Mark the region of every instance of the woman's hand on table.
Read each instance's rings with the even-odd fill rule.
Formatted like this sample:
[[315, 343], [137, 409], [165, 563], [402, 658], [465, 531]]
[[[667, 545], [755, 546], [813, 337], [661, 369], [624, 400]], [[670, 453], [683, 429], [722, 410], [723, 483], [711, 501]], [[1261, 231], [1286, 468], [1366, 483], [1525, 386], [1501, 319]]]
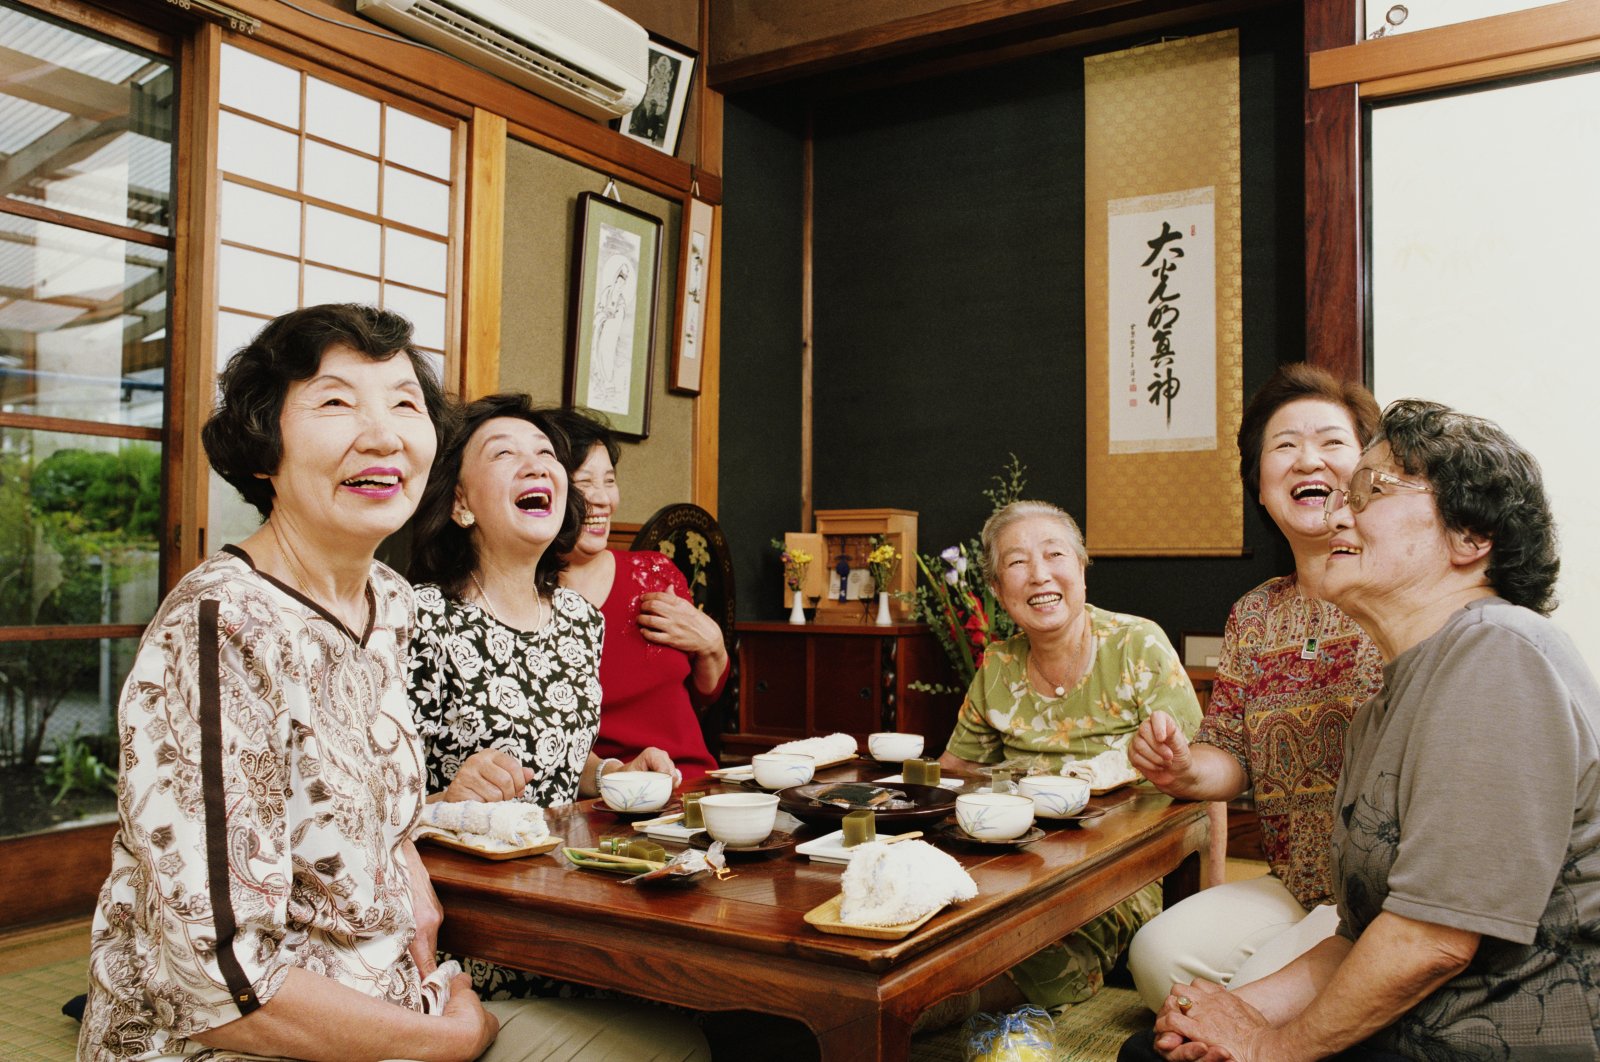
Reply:
[[491, 802], [517, 799], [535, 775], [535, 771], [522, 765], [516, 757], [502, 750], [486, 749], [472, 754], [461, 765], [443, 795], [445, 801], [462, 801], [473, 800]]
[[1186, 985], [1176, 984], [1157, 1015], [1155, 1049], [1165, 1058], [1180, 1062], [1268, 1062], [1258, 1050], [1259, 1038], [1271, 1029], [1265, 1017], [1247, 1002], [1218, 985], [1203, 980]]
[[1140, 726], [1128, 748], [1129, 759], [1133, 767], [1161, 790], [1176, 795], [1188, 795], [1187, 791], [1197, 781], [1194, 759], [1189, 742], [1178, 723], [1165, 711], [1153, 711]]
[[675, 766], [670, 756], [662, 749], [652, 746], [646, 748], [637, 756], [622, 767], [623, 771], [654, 771], [667, 774], [673, 778], [675, 786], [681, 779], [681, 773]]

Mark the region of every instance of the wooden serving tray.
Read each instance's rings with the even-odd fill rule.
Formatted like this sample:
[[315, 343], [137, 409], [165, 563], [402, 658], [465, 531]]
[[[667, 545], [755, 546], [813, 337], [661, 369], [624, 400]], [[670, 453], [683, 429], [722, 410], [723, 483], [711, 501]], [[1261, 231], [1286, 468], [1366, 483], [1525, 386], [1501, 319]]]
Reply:
[[563, 843], [563, 838], [551, 836], [533, 845], [517, 848], [501, 850], [492, 850], [471, 845], [436, 834], [418, 834], [417, 840], [424, 841], [449, 849], [463, 852], [492, 861], [506, 860], [541, 854], [551, 851]]
[[822, 932], [837, 935], [883, 940], [896, 940], [904, 938], [919, 929], [939, 912], [935, 910], [915, 921], [891, 926], [866, 926], [842, 923], [839, 919], [842, 899], [842, 893], [804, 914], [803, 920]]

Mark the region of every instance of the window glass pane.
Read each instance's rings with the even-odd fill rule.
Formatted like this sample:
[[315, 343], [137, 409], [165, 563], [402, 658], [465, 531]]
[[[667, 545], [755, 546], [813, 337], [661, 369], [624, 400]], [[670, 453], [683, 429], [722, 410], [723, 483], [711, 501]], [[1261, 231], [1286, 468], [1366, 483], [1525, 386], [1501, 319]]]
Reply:
[[219, 372], [234, 354], [248, 343], [267, 322], [265, 319], [223, 311], [218, 314], [216, 330], [216, 367]]
[[298, 127], [300, 123], [300, 75], [297, 71], [244, 50], [225, 44], [221, 48], [220, 81], [220, 99], [223, 104], [290, 127]]
[[298, 307], [298, 262], [291, 260], [224, 245], [219, 251], [218, 274], [218, 300], [222, 306], [274, 316]]
[[0, 158], [6, 161], [0, 186], [5, 197], [162, 234], [169, 232], [173, 133], [177, 99], [175, 72], [168, 63], [113, 42], [9, 8], [0, 10], [0, 142]]
[[332, 302], [354, 302], [376, 305], [378, 300], [379, 286], [377, 280], [308, 265], [305, 270], [304, 306]]
[[1592, 669], [1600, 670], [1600, 553], [1587, 546], [1600, 541], [1600, 516], [1587, 431], [1593, 416], [1585, 382], [1593, 373], [1594, 345], [1585, 327], [1573, 327], [1574, 311], [1592, 303], [1595, 272], [1592, 249], [1600, 239], [1600, 215], [1591, 208], [1600, 161], [1600, 71], [1593, 70], [1372, 109], [1370, 127], [1370, 302], [1374, 390], [1381, 401], [1415, 395], [1494, 420], [1539, 460], [1563, 545], [1555, 620], [1570, 634]]
[[386, 283], [384, 287], [384, 308], [393, 310], [405, 316], [412, 322], [414, 330], [414, 341], [417, 346], [442, 350], [445, 345], [446, 303], [444, 298], [413, 291]]
[[161, 249], [0, 213], [0, 290], [11, 293], [0, 301], [0, 408], [8, 412], [86, 419], [103, 423], [160, 426], [164, 395], [164, 372], [168, 358], [166, 308], [168, 253]]
[[451, 129], [405, 112], [391, 106], [386, 108], [385, 156], [388, 160], [445, 180], [450, 179], [452, 162], [451, 141]]
[[307, 78], [306, 132], [375, 156], [379, 151], [379, 121], [381, 106], [378, 102], [315, 78]]
[[308, 204], [306, 222], [306, 255], [308, 259], [376, 276], [379, 271], [380, 228], [377, 223]]
[[384, 208], [383, 213], [385, 218], [443, 235], [449, 233], [450, 211], [449, 186], [390, 167], [385, 167]]
[[377, 164], [359, 156], [308, 140], [305, 147], [306, 157], [303, 191], [308, 195], [370, 213], [377, 210]]
[[144, 623], [153, 615], [159, 598], [159, 547], [163, 515], [161, 504], [161, 448], [159, 443], [16, 428], [0, 428], [0, 572], [0, 622], [7, 626]]
[[1559, 0], [1403, 0], [1365, 0], [1366, 35], [1370, 38], [1391, 35], [1468, 21], [1547, 5]]
[[207, 536], [205, 545], [207, 552], [214, 552], [225, 544], [240, 542], [258, 529], [263, 521], [260, 513], [242, 498], [233, 487], [212, 470], [208, 474], [209, 487]]
[[300, 203], [296, 200], [275, 195], [225, 180], [222, 185], [222, 208], [220, 218], [220, 231], [222, 239], [298, 256], [300, 241]]
[[294, 135], [234, 114], [224, 112], [219, 114], [218, 153], [219, 166], [223, 171], [291, 190], [297, 188], [299, 139]]
[[447, 271], [447, 243], [417, 236], [391, 228], [385, 232], [385, 278], [438, 292], [445, 291]]

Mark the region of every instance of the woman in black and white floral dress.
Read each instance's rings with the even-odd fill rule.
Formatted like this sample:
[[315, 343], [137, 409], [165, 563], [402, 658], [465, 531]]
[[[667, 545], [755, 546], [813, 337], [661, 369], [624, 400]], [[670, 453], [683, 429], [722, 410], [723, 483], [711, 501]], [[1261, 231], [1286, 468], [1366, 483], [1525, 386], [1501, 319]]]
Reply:
[[568, 489], [565, 436], [523, 394], [499, 394], [468, 405], [461, 428], [448, 439], [418, 512], [411, 577], [418, 589], [410, 680], [418, 727], [426, 748], [430, 800], [526, 800], [546, 807], [597, 794], [599, 775], [610, 769], [674, 769], [660, 749], [648, 749], [627, 765], [592, 754], [601, 709], [598, 669], [604, 626], [602, 615], [580, 595], [557, 585], [561, 555], [572, 547], [585, 517], [582, 494]]

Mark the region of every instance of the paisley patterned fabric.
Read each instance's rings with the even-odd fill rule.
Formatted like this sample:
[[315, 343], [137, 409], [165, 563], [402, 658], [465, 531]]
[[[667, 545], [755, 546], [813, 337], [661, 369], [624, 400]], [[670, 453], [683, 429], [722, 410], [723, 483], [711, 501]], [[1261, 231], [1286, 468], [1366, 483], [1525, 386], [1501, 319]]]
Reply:
[[507, 751], [536, 773], [520, 798], [546, 807], [573, 802], [577, 798], [579, 781], [599, 727], [601, 692], [598, 671], [604, 628], [600, 614], [579, 593], [560, 587], [553, 594], [551, 619], [537, 632], [522, 632], [503, 625], [474, 603], [446, 598], [438, 586], [423, 583], [416, 591], [416, 629], [410, 665], [410, 682], [418, 729], [425, 744], [429, 792], [444, 791], [466, 758], [488, 747]]
[[[1236, 601], [1227, 623], [1210, 705], [1195, 740], [1217, 746], [1237, 758], [1253, 790], [1265, 853], [1275, 874], [1306, 909], [1331, 902], [1328, 850], [1334, 795], [1340, 776], [1350, 718], [1382, 685], [1382, 661], [1375, 645], [1348, 616], [1332, 604], [1302, 596], [1293, 575], [1268, 580]], [[1308, 639], [1315, 639], [1314, 659], [1302, 658]]]
[[[188, 1037], [239, 1018], [272, 999], [290, 966], [300, 967], [404, 1007], [422, 1009], [418, 975], [407, 949], [414, 931], [406, 865], [397, 850], [416, 820], [422, 800], [423, 759], [404, 689], [404, 660], [411, 629], [412, 591], [395, 573], [375, 562], [368, 584], [369, 625], [359, 638], [310, 600], [254, 569], [245, 553], [231, 547], [197, 567], [167, 596], [142, 640], [119, 704], [120, 761], [119, 827], [93, 924], [89, 996], [77, 1056], [92, 1062], [186, 1058], [206, 1051]], [[207, 1060], [244, 1057], [214, 1050]]]

